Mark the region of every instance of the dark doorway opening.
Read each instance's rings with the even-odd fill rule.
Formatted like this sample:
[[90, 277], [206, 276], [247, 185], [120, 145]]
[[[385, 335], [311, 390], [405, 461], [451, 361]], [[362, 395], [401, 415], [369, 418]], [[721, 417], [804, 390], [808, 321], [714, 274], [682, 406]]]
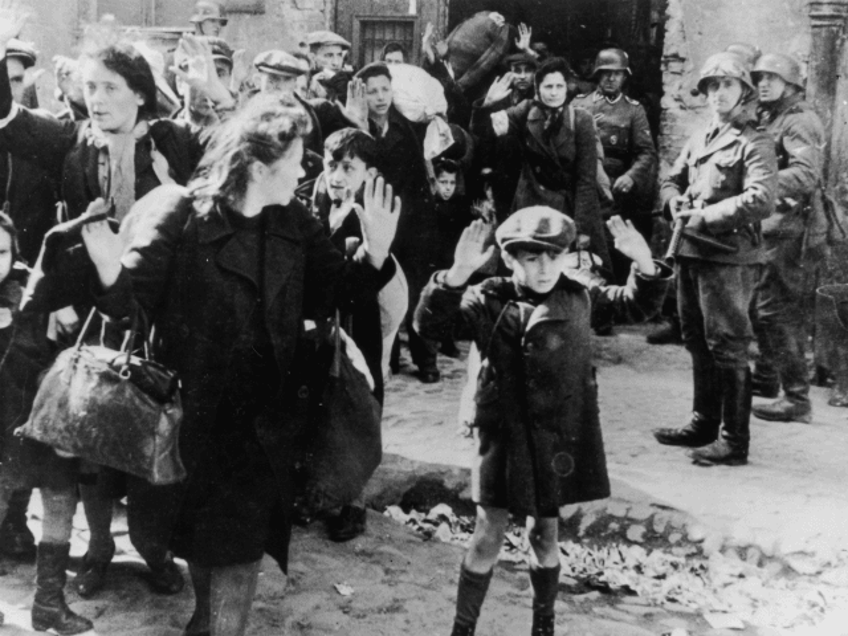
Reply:
[[511, 25], [526, 23], [533, 28], [533, 41], [546, 43], [552, 54], [564, 56], [577, 72], [582, 62], [593, 59], [599, 49], [614, 46], [624, 49], [630, 56], [633, 76], [627, 91], [631, 96], [645, 104], [655, 138], [658, 131], [663, 84], [662, 77], [662, 53], [667, 0], [449, 0], [449, 30], [479, 11], [496, 11], [502, 14]]

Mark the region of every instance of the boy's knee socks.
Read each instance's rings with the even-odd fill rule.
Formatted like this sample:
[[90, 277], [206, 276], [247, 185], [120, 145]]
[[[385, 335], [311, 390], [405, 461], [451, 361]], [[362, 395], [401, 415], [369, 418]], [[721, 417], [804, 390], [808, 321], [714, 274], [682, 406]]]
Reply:
[[493, 569], [484, 574], [475, 573], [467, 569], [463, 561], [460, 570], [456, 606], [456, 615], [455, 622], [463, 626], [472, 627], [476, 624], [483, 603], [493, 574]]
[[534, 615], [545, 616], [553, 616], [558, 590], [558, 586], [561, 567], [558, 565], [552, 568], [545, 568], [531, 565], [529, 572], [530, 579], [534, 592], [533, 609]]

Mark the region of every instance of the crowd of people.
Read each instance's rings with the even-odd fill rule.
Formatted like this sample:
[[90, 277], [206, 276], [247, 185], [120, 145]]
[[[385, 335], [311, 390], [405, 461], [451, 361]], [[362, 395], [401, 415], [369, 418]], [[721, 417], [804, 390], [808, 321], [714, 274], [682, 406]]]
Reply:
[[[658, 188], [658, 154], [646, 107], [627, 91], [633, 72], [627, 52], [612, 45], [598, 52], [586, 77], [532, 39], [532, 30], [520, 24], [498, 74], [471, 91], [457, 81], [448, 50], [428, 25], [421, 44], [423, 69], [447, 104], [434, 120], [414, 117], [398, 97], [399, 78], [409, 74], [410, 52], [397, 42], [385, 45], [380, 60], [352, 69], [349, 42], [330, 30], [310, 33], [298, 50], [266, 50], [249, 63], [223, 37], [227, 19], [220, 3], [201, 0], [177, 49], [165, 54], [102, 23], [89, 29], [80, 58], [53, 59], [62, 112], [39, 110], [30, 71], [39, 64], [35, 47], [19, 38], [26, 21], [12, 0], [1, 0], [0, 22], [0, 177], [6, 184], [0, 227], [0, 511], [2, 552], [37, 561], [32, 627], [70, 636], [93, 628], [92, 621], [71, 611], [65, 600], [72, 518], [81, 500], [91, 538], [72, 585], [86, 599], [102, 591], [116, 547], [110, 529], [115, 500], [126, 496], [130, 539], [147, 564], [152, 592], [175, 595], [185, 586], [176, 558], [186, 560], [196, 602], [185, 635], [244, 635], [263, 554], [274, 553], [284, 570], [297, 490], [298, 431], [291, 399], [300, 337], [336, 321], [362, 354], [374, 397], [382, 405], [385, 382], [400, 369], [401, 328], [420, 382], [439, 383], [438, 354], [457, 356], [456, 339], [470, 339], [468, 404], [462, 406], [475, 440], [472, 494], [478, 509], [475, 532], [461, 565], [453, 636], [473, 635], [510, 515], [526, 519], [532, 552], [533, 636], [553, 635], [558, 580], [557, 521], [560, 506], [609, 496], [590, 334], [609, 335], [616, 325], [651, 319], [676, 288], [674, 323], [692, 359], [694, 397], [691, 419], [682, 427], [655, 430], [659, 443], [687, 447], [698, 465], [747, 463], [751, 415], [770, 421], [811, 421], [806, 359], [809, 286], [824, 250], [811, 222], [821, 216], [824, 133], [820, 119], [805, 102], [801, 65], [789, 56], [737, 44], [708, 58], [696, 84], [710, 111]], [[99, 337], [119, 342], [133, 316], [143, 315], [155, 327], [154, 358], [180, 376], [183, 411], [179, 447], [188, 477], [177, 484], [157, 485], [122, 471], [63, 454], [14, 432], [26, 422], [42, 376], [60, 351], [75, 343], [89, 313], [102, 324]], [[79, 266], [45, 271], [48, 230], [67, 220], [80, 220], [67, 248], [85, 256]], [[329, 537], [342, 542], [365, 532], [365, 502], [359, 496], [328, 515]], [[676, 228], [665, 261], [651, 254], [656, 210]], [[45, 516], [38, 545], [25, 524], [32, 488], [40, 491]], [[21, 307], [29, 281], [36, 276], [50, 280], [36, 299]], [[752, 373], [748, 348], [755, 338], [760, 352]], [[782, 398], [752, 409], [752, 395], [775, 397]]]

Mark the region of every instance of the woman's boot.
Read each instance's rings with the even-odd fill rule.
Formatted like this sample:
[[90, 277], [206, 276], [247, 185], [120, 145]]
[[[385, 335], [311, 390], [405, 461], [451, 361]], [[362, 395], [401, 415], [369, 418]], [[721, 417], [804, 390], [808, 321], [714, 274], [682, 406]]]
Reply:
[[533, 620], [531, 636], [554, 636], [555, 622], [555, 602], [557, 597], [559, 578], [561, 569], [559, 565], [552, 568], [545, 568], [531, 565], [529, 573], [534, 592], [533, 609]]
[[68, 564], [70, 545], [66, 543], [61, 545], [41, 542], [37, 548], [36, 575], [36, 591], [32, 611], [32, 627], [37, 631], [51, 631], [62, 636], [78, 634], [94, 629], [91, 621], [72, 612], [65, 603], [64, 590], [66, 579], [66, 569]]

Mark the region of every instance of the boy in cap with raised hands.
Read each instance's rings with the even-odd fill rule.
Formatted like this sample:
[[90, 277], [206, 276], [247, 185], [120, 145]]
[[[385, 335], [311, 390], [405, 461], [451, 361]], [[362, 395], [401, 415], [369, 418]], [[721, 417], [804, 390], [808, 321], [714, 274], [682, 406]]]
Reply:
[[424, 337], [439, 340], [460, 326], [472, 337], [480, 355], [473, 425], [476, 447], [472, 470], [472, 497], [478, 507], [475, 531], [460, 569], [453, 636], [472, 636], [511, 515], [527, 520], [531, 553], [530, 576], [534, 596], [532, 636], [554, 636], [554, 606], [559, 582], [558, 511], [563, 505], [608, 497], [610, 492], [598, 411], [597, 390], [591, 352], [591, 323], [607, 320], [611, 314], [621, 322], [645, 321], [659, 310], [672, 270], [652, 259], [649, 246], [631, 224], [615, 216], [607, 223], [618, 250], [635, 262], [626, 286], [607, 286], [585, 269], [566, 272], [567, 251], [577, 235], [572, 219], [546, 206], [533, 206], [514, 213], [496, 230], [496, 240], [512, 276], [491, 278], [467, 288], [468, 279], [489, 260], [493, 247], [486, 247], [489, 228], [478, 219], [462, 232], [451, 269], [437, 272], [423, 292], [415, 316], [416, 327]]

